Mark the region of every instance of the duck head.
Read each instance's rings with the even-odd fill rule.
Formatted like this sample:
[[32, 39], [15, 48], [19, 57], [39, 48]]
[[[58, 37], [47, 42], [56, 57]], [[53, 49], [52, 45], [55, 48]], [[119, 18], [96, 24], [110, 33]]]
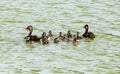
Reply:
[[52, 32], [53, 31], [49, 30], [49, 34], [48, 34], [51, 38], [53, 36]]
[[24, 29], [31, 31], [33, 31], [33, 27], [32, 26], [28, 26]]
[[53, 31], [49, 30], [49, 34], [52, 34], [52, 32]]
[[81, 33], [77, 32], [77, 36], [79, 36], [79, 34]]
[[46, 37], [46, 32], [43, 32], [42, 37]]
[[89, 27], [87, 24], [83, 27], [86, 29], [90, 28]]
[[62, 36], [62, 32], [59, 32], [59, 36], [61, 37]]
[[68, 34], [71, 34], [71, 31], [69, 29]]

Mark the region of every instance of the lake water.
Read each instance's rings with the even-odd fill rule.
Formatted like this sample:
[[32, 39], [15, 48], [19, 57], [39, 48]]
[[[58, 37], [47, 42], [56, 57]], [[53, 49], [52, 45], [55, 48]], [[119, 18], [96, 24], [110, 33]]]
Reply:
[[[1, 0], [0, 3], [0, 74], [120, 74], [120, 0]], [[72, 43], [62, 42], [58, 43], [60, 44], [54, 44], [51, 40], [51, 43], [47, 45], [43, 45], [39, 43], [34, 43], [30, 44], [25, 42], [24, 38], [28, 33], [29, 32], [23, 29], [29, 25], [31, 25], [35, 28], [33, 34], [36, 35], [41, 36], [42, 32], [47, 32], [51, 29], [54, 34], [56, 37], [61, 30], [63, 33], [67, 33], [68, 29], [69, 31], [70, 29], [73, 34], [77, 31], [79, 31], [81, 35], [85, 32], [83, 26], [87, 23], [90, 27], [90, 31], [92, 31], [96, 36], [97, 37], [93, 40], [89, 42], [84, 39], [80, 41], [80, 43], [76, 46], [75, 47]]]

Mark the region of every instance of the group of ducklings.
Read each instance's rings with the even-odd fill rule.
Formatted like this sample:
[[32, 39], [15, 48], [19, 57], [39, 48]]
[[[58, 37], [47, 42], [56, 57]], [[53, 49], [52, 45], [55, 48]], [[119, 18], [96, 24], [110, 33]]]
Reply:
[[47, 36], [46, 32], [43, 32], [41, 37], [35, 36], [37, 35], [32, 35], [33, 29], [33, 27], [31, 26], [27, 26], [25, 29], [29, 31], [29, 33], [25, 38], [27, 43], [28, 42], [36, 41], [40, 41], [43, 43], [41, 44], [46, 44], [50, 43], [50, 42], [52, 38], [54, 43], [59, 43], [61, 41], [65, 41], [69, 42], [72, 41], [73, 43], [77, 43], [84, 37], [86, 38], [93, 38], [91, 39], [95, 38], [95, 35], [91, 32], [88, 31], [89, 27], [90, 26], [86, 25], [84, 26], [85, 30], [85, 31], [82, 36], [83, 36], [83, 37], [81, 37], [79, 32], [75, 32], [77, 33], [74, 35], [72, 35], [71, 31], [68, 31], [67, 34], [62, 34], [62, 32], [59, 32], [59, 36], [53, 39], [54, 35], [53, 37], [53, 34], [51, 30], [47, 33], [49, 34]]

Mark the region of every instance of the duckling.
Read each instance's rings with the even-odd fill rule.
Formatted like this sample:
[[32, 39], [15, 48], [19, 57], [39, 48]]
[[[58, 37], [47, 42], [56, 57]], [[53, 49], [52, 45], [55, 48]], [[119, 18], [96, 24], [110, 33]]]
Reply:
[[54, 41], [54, 43], [59, 43], [60, 42], [59, 38], [55, 38]]
[[53, 36], [52, 31], [50, 29], [48, 36], [47, 37], [48, 41], [50, 41], [52, 36]]
[[89, 27], [87, 24], [84, 26], [85, 30], [84, 34], [81, 36], [88, 38], [95, 38], [95, 35], [91, 32], [88, 31]]
[[32, 35], [33, 29], [33, 27], [32, 26], [27, 26], [25, 29], [29, 31], [29, 32], [28, 36], [25, 37], [26, 41], [26, 42], [31, 41], [40, 41], [40, 37], [36, 36], [37, 35]]
[[77, 38], [78, 40], [82, 39], [82, 36], [81, 38], [79, 34], [81, 33], [77, 32], [76, 36], [77, 34]]
[[49, 34], [47, 37], [48, 42], [50, 42], [51, 38], [51, 36]]
[[65, 41], [66, 39], [66, 35], [64, 33], [62, 40]]
[[43, 32], [41, 38], [42, 40], [45, 36], [46, 38], [46, 32]]
[[67, 36], [68, 38], [72, 38], [72, 36], [71, 31], [68, 31]]
[[49, 42], [47, 37], [46, 35], [43, 39], [42, 37], [42, 43], [44, 44], [48, 44]]
[[79, 40], [75, 34], [74, 37], [73, 41], [75, 42], [79, 42], [80, 40], [80, 38]]
[[67, 35], [68, 41], [67, 39], [68, 42], [72, 40], [72, 35], [70, 31], [68, 31]]
[[49, 34], [48, 34], [51, 38], [53, 36], [52, 32], [53, 31], [49, 30]]
[[66, 35], [62, 35], [62, 32], [59, 32], [59, 39], [63, 41], [66, 39]]
[[75, 45], [76, 46], [80, 40], [76, 38], [78, 37], [75, 35], [74, 34], [73, 45]]

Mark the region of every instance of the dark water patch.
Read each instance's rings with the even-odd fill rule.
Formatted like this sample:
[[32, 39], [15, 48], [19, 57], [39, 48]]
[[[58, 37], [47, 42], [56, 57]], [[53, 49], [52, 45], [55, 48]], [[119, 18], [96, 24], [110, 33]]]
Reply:
[[87, 69], [84, 71], [89, 72], [93, 72], [93, 69]]
[[9, 61], [7, 62], [3, 62], [6, 64], [14, 64], [16, 62]]
[[15, 68], [14, 72], [18, 74], [21, 73], [19, 74], [23, 74], [23, 70], [19, 68]]
[[120, 74], [120, 71], [109, 71], [104, 74]]
[[14, 23], [26, 23], [24, 21], [12, 19], [3, 19], [2, 22]]
[[25, 10], [21, 10], [20, 8], [14, 8], [10, 7], [12, 8], [8, 7], [3, 6], [3, 8], [1, 5], [0, 9], [1, 7], [0, 11], [11, 11], [19, 13], [31, 14], [33, 12], [29, 11], [28, 10], [28, 9]]
[[1, 9], [0, 10], [3, 8], [7, 8], [4, 6], [0, 6]]
[[98, 52], [100, 53], [95, 53], [95, 55], [101, 56], [105, 56], [109, 53], [105, 52]]
[[67, 55], [60, 55], [65, 59], [72, 59], [72, 57]]
[[75, 6], [79, 8], [85, 9], [89, 8], [89, 6], [85, 6], [77, 5]]
[[46, 22], [45, 19], [38, 19], [33, 21], [34, 22], [38, 22], [45, 23]]
[[117, 53], [114, 55], [120, 57], [120, 53]]
[[25, 5], [30, 4], [33, 5], [37, 5], [39, 3], [35, 2], [25, 1], [20, 4]]
[[20, 11], [20, 8], [15, 8], [2, 6], [0, 10], [3, 9], [1, 10], [12, 11]]
[[48, 59], [45, 61], [50, 62], [55, 61], [52, 59]]
[[107, 69], [111, 69], [111, 66], [107, 66], [110, 64], [100, 63], [102, 64], [96, 64], [95, 67], [106, 69], [109, 70]]
[[4, 41], [5, 39], [0, 37], [0, 42]]
[[65, 73], [74, 74], [86, 74], [83, 72], [79, 72], [81, 71], [67, 69], [63, 68], [59, 68], [55, 67], [52, 69], [53, 73], [60, 74], [64, 74], [62, 73], [67, 74]]
[[62, 5], [67, 3], [61, 2], [43, 2], [44, 4], [51, 5], [61, 5], [62, 3]]
[[41, 70], [31, 70], [31, 73], [34, 74], [38, 74]]
[[120, 36], [112, 34], [105, 34], [105, 35], [114, 37], [115, 38], [120, 38]]
[[22, 13], [27, 14], [31, 14], [33, 12], [29, 11], [23, 10], [25, 11], [21, 11]]
[[79, 24], [83, 23], [81, 24], [91, 23], [89, 22], [88, 22], [80, 20], [75, 20], [70, 23], [72, 23], [76, 24], [81, 23]]

